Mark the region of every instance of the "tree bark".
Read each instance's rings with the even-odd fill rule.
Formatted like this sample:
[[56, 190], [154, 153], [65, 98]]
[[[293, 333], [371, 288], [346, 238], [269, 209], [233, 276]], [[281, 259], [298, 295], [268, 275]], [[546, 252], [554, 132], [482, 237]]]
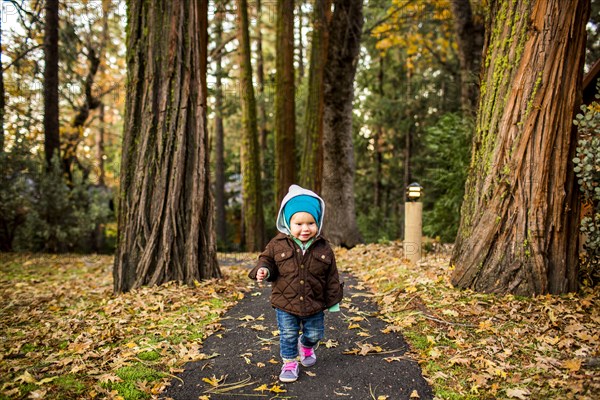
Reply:
[[[215, 106], [215, 195], [216, 217], [216, 228], [217, 238], [220, 243], [225, 244], [227, 240], [225, 206], [225, 172], [224, 149], [223, 105], [222, 78], [222, 53], [219, 53], [214, 60], [216, 64]], [[216, 47], [220, 46], [222, 42], [222, 36], [223, 30], [222, 26], [224, 14], [224, 4], [218, 4], [215, 16], [215, 43]]]
[[[265, 83], [264, 76], [264, 60], [262, 46], [262, 30], [263, 26], [262, 21], [262, 7], [261, 0], [257, 0], [256, 4], [257, 10], [257, 20], [255, 33], [256, 37], [257, 67], [257, 82], [259, 94], [258, 95], [258, 120], [259, 126], [258, 130], [260, 153], [260, 161], [261, 165], [265, 166], [265, 154], [267, 150], [267, 137], [268, 133], [267, 128], [267, 121], [265, 104], [266, 100], [264, 87]], [[265, 168], [262, 168], [263, 177], [264, 177]]]
[[104, 149], [105, 135], [105, 106], [102, 102], [99, 106], [99, 122], [100, 126], [96, 133], [95, 147], [96, 149], [96, 166], [97, 172], [98, 186], [105, 187], [105, 176], [104, 159], [105, 153]]
[[297, 11], [298, 19], [298, 44], [297, 49], [298, 47], [298, 74], [297, 79], [299, 85], [301, 83], [305, 73], [304, 56], [303, 36], [304, 36], [303, 28], [304, 20], [304, 14], [302, 9], [303, 1], [301, 0], [298, 5], [298, 13]]
[[276, 81], [275, 104], [275, 186], [276, 204], [279, 204], [288, 191], [289, 186], [295, 183], [295, 110], [294, 53], [294, 0], [282, 0], [277, 2], [276, 57]]
[[324, 80], [324, 70], [327, 57], [328, 23], [331, 17], [331, 0], [316, 0], [314, 6], [313, 26], [309, 72], [309, 83], [305, 114], [304, 133], [304, 149], [301, 162], [300, 182], [303, 187], [309, 188], [316, 192], [321, 193], [323, 169], [323, 144]]
[[262, 189], [260, 172], [256, 109], [256, 104], [252, 82], [252, 69], [250, 57], [250, 41], [248, 27], [247, 0], [237, 0], [238, 33], [242, 98], [242, 120], [243, 130], [242, 134], [241, 165], [243, 184], [242, 194], [245, 243], [247, 251], [256, 251], [263, 250], [265, 240], [262, 195]]
[[363, 25], [362, 0], [340, 0], [336, 2], [330, 25], [329, 36], [327, 65], [324, 78], [324, 118], [323, 135], [324, 139], [323, 182], [322, 196], [328, 206], [324, 222], [323, 231], [332, 244], [352, 247], [362, 241], [356, 222], [354, 194], [354, 179], [355, 167], [352, 128], [352, 120], [353, 86], [360, 47], [361, 30]]
[[59, 99], [58, 92], [59, 78], [58, 74], [59, 70], [59, 50], [58, 46], [59, 38], [59, 0], [47, 0], [45, 4], [45, 12], [44, 57], [44, 115], [43, 119], [44, 131], [44, 148], [47, 165], [47, 169], [51, 171], [51, 165], [54, 154], [60, 157], [59, 115]]
[[118, 221], [119, 235], [113, 275], [115, 292], [125, 292], [143, 285], [158, 285], [168, 281], [175, 281], [192, 284], [197, 280], [221, 276], [216, 257], [213, 201], [210, 194], [208, 143], [206, 124], [207, 0], [159, 0], [150, 2], [132, 1], [128, 3], [128, 33], [127, 48], [128, 78], [121, 174], [121, 188]]
[[527, 295], [573, 291], [577, 289], [577, 252], [579, 203], [572, 162], [576, 145], [576, 134], [572, 122], [580, 97], [586, 37], [585, 27], [590, 7], [589, 0], [571, 0], [559, 2], [517, 0], [492, 2], [491, 29], [486, 38], [486, 56], [471, 164], [462, 210], [461, 222], [451, 263], [456, 267], [451, 282], [460, 287], [468, 287], [478, 291]]
[[479, 86], [480, 68], [484, 36], [484, 28], [483, 23], [478, 23], [474, 19], [470, 0], [452, 0], [451, 4], [454, 17], [454, 25], [459, 52], [460, 73], [461, 85], [461, 103], [462, 109], [470, 115], [475, 115], [477, 103], [479, 96]]
[[2, 57], [2, 45], [1, 38], [2, 32], [1, 17], [0, 20], [0, 153], [4, 152], [4, 145], [5, 139], [4, 126], [5, 104], [5, 91], [3, 75], [4, 76], [3, 70]]

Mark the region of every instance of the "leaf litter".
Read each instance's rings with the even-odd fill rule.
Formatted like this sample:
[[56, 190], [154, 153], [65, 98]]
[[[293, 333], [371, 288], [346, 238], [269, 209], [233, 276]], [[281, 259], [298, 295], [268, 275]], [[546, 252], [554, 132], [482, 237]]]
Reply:
[[[426, 256], [417, 266], [410, 266], [404, 259], [401, 241], [392, 243], [360, 245], [350, 250], [337, 248], [336, 257], [339, 268], [358, 277], [377, 300], [381, 316], [389, 325], [382, 333], [398, 332], [404, 336], [411, 346], [411, 354], [421, 365], [424, 375], [433, 387], [436, 398], [493, 399], [537, 399], [542, 398], [591, 399], [600, 398], [600, 374], [598, 368], [600, 353], [600, 289], [585, 288], [581, 292], [563, 295], [546, 295], [526, 298], [509, 295], [484, 294], [454, 288], [450, 282], [452, 270], [449, 266], [450, 247]], [[366, 343], [347, 351], [359, 355], [377, 354], [376, 346]], [[402, 360], [396, 357], [385, 357], [385, 361]]]
[[220, 329], [219, 318], [242, 297], [247, 289], [246, 269], [234, 265], [221, 268], [226, 279], [198, 282], [192, 287], [170, 283], [159, 287], [143, 288], [118, 296], [112, 295], [112, 256], [2, 254], [0, 260], [0, 332], [0, 397], [19, 398], [100, 398], [123, 399], [117, 388], [123, 382], [125, 371], [144, 371], [135, 384], [135, 390], [148, 397], [157, 397], [186, 362], [213, 358], [219, 354], [204, 354], [201, 349], [203, 340]]

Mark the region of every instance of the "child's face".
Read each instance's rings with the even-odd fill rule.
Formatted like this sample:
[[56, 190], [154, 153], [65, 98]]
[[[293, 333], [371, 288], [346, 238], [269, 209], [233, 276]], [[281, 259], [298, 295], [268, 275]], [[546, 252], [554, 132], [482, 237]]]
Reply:
[[316, 236], [318, 229], [317, 225], [313, 217], [310, 213], [304, 212], [298, 212], [293, 215], [290, 220], [290, 231], [291, 235], [303, 242], [305, 242], [312, 238]]

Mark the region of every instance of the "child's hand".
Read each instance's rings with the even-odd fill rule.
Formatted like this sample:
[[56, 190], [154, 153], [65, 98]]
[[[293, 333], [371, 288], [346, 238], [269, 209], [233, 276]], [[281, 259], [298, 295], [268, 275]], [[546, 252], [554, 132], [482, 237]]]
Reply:
[[261, 282], [266, 278], [268, 274], [268, 270], [266, 268], [262, 267], [257, 271], [256, 276], [256, 278], [257, 282]]

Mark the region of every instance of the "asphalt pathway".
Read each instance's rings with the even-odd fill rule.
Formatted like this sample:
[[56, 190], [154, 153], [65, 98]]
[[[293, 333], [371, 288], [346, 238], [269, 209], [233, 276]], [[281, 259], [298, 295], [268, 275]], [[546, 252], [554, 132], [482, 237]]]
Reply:
[[[351, 276], [342, 273], [341, 277], [345, 282], [345, 296], [339, 313], [325, 313], [326, 336], [317, 350], [317, 364], [309, 368], [301, 367], [299, 381], [285, 384], [277, 381], [281, 366], [275, 314], [269, 303], [270, 284], [261, 287], [249, 281], [253, 288], [221, 321], [223, 330], [207, 338], [203, 345], [203, 353], [215, 357], [186, 364], [184, 372], [180, 373], [163, 394], [162, 398], [177, 400], [282, 398], [315, 400], [328, 399], [386, 400], [407, 399], [433, 399], [432, 390], [422, 376], [420, 366], [405, 354], [409, 347], [400, 334], [392, 332], [384, 333], [387, 324], [377, 317], [378, 311], [368, 292]], [[213, 381], [218, 386], [213, 386], [202, 378]], [[214, 379], [224, 378], [217, 383]]]

